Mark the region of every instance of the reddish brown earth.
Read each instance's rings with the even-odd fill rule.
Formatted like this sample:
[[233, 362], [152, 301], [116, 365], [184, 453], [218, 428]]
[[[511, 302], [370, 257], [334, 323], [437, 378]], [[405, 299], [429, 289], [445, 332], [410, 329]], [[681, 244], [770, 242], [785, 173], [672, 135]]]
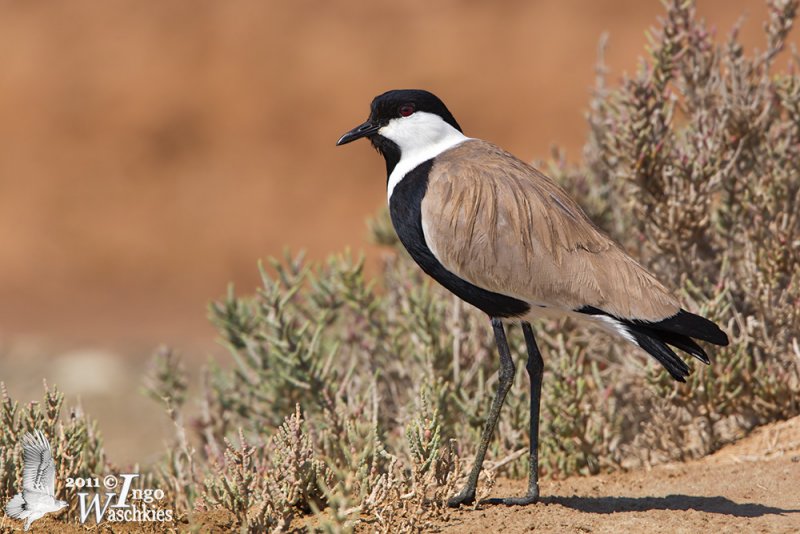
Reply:
[[[698, 461], [660, 466], [653, 469], [588, 477], [576, 477], [561, 481], [544, 481], [541, 487], [544, 497], [541, 503], [525, 507], [481, 506], [476, 509], [461, 509], [452, 513], [448, 521], [439, 523], [426, 530], [434, 532], [496, 532], [511, 533], [534, 532], [597, 533], [640, 532], [674, 534], [706, 532], [733, 533], [800, 533], [800, 416], [791, 420], [762, 427], [746, 438]], [[189, 522], [171, 526], [182, 532], [229, 532], [235, 529], [228, 515], [220, 511], [196, 516]], [[33, 524], [32, 532], [86, 532], [90, 529], [63, 523], [56, 518], [47, 517]], [[525, 482], [499, 480], [494, 489], [495, 496], [523, 493]], [[114, 526], [113, 532], [160, 532], [151, 524], [144, 531], [130, 523]], [[0, 527], [16, 531], [21, 523], [6, 520]], [[358, 531], [372, 531], [370, 524], [360, 524]], [[294, 526], [313, 525], [314, 521], [300, 520]], [[112, 532], [102, 525], [91, 529], [97, 532]]]
[[[510, 509], [493, 507], [471, 512], [463, 511], [443, 527], [443, 532], [494, 531], [507, 533], [526, 532], [582, 532], [605, 533], [634, 532], [663, 533], [733, 532], [800, 533], [800, 417], [788, 421], [762, 427], [745, 439], [698, 461], [660, 466], [653, 469], [542, 483], [543, 502], [532, 507]], [[503, 482], [494, 489], [497, 495], [524, 493], [524, 482]]]

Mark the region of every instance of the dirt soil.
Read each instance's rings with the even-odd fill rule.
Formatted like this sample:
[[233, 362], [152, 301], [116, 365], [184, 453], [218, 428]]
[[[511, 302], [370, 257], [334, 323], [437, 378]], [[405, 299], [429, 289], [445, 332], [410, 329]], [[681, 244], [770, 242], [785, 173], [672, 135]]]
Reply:
[[[800, 416], [788, 421], [765, 426], [739, 442], [697, 461], [660, 466], [655, 469], [542, 482], [543, 503], [522, 508], [488, 507], [474, 511], [459, 511], [443, 528], [443, 532], [492, 531], [507, 533], [536, 531], [541, 532], [575, 532], [610, 533], [629, 532], [668, 533], [727, 532], [800, 533]], [[523, 481], [502, 481], [494, 488], [496, 496], [522, 494], [525, 488]]]
[[[746, 438], [700, 460], [660, 466], [652, 469], [542, 482], [541, 488], [544, 499], [536, 505], [524, 507], [480, 506], [476, 509], [463, 508], [452, 513], [448, 520], [432, 526], [430, 532], [577, 532], [608, 533], [631, 532], [670, 533], [722, 532], [800, 533], [800, 416], [790, 420], [764, 426]], [[229, 516], [221, 511], [198, 515], [192, 521], [169, 525], [143, 525], [134, 523], [85, 527], [63, 523], [57, 518], [47, 517], [34, 523], [30, 532], [180, 532], [230, 532], [236, 530]], [[494, 496], [520, 494], [524, 491], [525, 481], [498, 480], [493, 492]], [[21, 523], [4, 519], [0, 521], [0, 532], [21, 531]], [[371, 525], [361, 524], [357, 530], [371, 532]], [[298, 529], [309, 522], [307, 518], [296, 525]]]

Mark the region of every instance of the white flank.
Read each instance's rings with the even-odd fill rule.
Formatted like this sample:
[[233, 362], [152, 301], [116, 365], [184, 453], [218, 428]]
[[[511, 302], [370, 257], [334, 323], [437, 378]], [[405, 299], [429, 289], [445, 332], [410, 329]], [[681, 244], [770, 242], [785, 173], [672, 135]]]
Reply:
[[611, 317], [603, 315], [596, 315], [591, 318], [601, 321], [606, 328], [608, 330], [612, 333], [617, 334], [621, 336], [628, 341], [636, 345], [638, 345], [629, 331], [625, 328], [623, 324]]
[[396, 143], [400, 149], [401, 156], [400, 160], [389, 177], [387, 189], [387, 199], [390, 199], [394, 189], [407, 173], [422, 163], [463, 142], [470, 139], [446, 122], [438, 115], [425, 112], [415, 112], [411, 116], [393, 119], [378, 131], [380, 135]]

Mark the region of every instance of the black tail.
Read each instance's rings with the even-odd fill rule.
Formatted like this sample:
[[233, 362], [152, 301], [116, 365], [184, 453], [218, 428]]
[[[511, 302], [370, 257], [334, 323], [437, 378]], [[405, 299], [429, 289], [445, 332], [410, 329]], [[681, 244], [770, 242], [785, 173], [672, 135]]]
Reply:
[[688, 366], [675, 353], [668, 345], [675, 347], [691, 355], [706, 364], [710, 363], [707, 354], [692, 338], [709, 342], [716, 345], [725, 346], [729, 343], [727, 335], [712, 321], [681, 309], [677, 314], [657, 322], [621, 319], [608, 314], [597, 308], [587, 306], [577, 311], [593, 315], [606, 315], [613, 319], [632, 336], [636, 343], [660, 362], [675, 380], [684, 382], [690, 371]]
[[681, 309], [678, 313], [668, 318], [658, 322], [653, 323], [636, 321], [632, 321], [633, 323], [643, 325], [655, 330], [671, 333], [686, 337], [695, 338], [721, 346], [727, 346], [729, 342], [728, 337], [715, 323], [705, 318]]

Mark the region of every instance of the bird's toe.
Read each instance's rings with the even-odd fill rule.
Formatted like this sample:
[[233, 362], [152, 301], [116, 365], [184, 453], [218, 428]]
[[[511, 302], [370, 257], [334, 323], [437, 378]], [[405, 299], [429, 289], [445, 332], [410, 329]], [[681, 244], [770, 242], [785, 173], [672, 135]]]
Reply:
[[448, 500], [448, 506], [451, 507], [456, 508], [463, 504], [463, 505], [472, 504], [475, 499], [475, 491], [468, 491], [466, 488], [458, 494]]
[[518, 497], [492, 498], [481, 501], [481, 504], [516, 506], [523, 506], [533, 504], [539, 501], [539, 495], [537, 494], [529, 493], [524, 496]]

